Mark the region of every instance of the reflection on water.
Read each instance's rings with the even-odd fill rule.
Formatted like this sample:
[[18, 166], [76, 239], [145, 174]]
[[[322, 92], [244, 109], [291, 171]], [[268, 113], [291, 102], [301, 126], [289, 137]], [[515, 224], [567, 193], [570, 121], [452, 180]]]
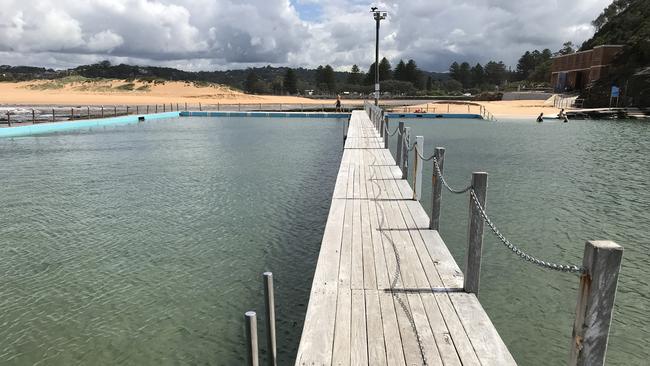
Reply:
[[[472, 170], [489, 172], [488, 213], [511, 241], [532, 254], [555, 262], [581, 264], [584, 242], [591, 239], [609, 239], [625, 246], [607, 358], [607, 365], [646, 365], [650, 355], [650, 319], [647, 315], [650, 296], [648, 269], [650, 265], [648, 231], [650, 220], [650, 193], [646, 185], [650, 178], [650, 130], [647, 122], [629, 121], [573, 121], [567, 124], [552, 122], [540, 124], [515, 120], [492, 123], [472, 120], [406, 120], [414, 135], [424, 135], [426, 156], [432, 155], [434, 146], [446, 146], [445, 173], [451, 185], [462, 188], [469, 183]], [[557, 365], [566, 364], [577, 296], [578, 276], [544, 270], [518, 259], [486, 231], [484, 246], [480, 298], [495, 325], [520, 365]], [[468, 196], [444, 194], [440, 232], [458, 262], [463, 264], [466, 245]], [[430, 211], [430, 180], [425, 179], [422, 203]], [[426, 164], [424, 176], [432, 174], [432, 164]]]
[[136, 365], [190, 364], [233, 365], [243, 364], [243, 312], [250, 309], [263, 310], [261, 272], [271, 270], [275, 274], [280, 364], [292, 363], [298, 343], [315, 264], [341, 154], [341, 122], [332, 120], [228, 119], [185, 118], [66, 134], [0, 140], [2, 194], [0, 198], [0, 364], [21, 365], [127, 364]]

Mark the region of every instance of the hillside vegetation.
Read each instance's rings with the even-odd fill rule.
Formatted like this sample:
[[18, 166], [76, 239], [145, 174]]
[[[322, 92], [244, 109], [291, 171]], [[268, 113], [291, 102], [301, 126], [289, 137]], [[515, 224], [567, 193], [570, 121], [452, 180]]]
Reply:
[[594, 20], [593, 24], [597, 30], [594, 36], [583, 44], [581, 49], [586, 50], [598, 45], [611, 44], [620, 44], [624, 45], [622, 52], [617, 56], [610, 69], [609, 75], [595, 83], [591, 88], [584, 93], [585, 106], [594, 107], [608, 106], [611, 86], [615, 85], [622, 88], [622, 94], [621, 101], [624, 106], [650, 107], [650, 0], [615, 0]]

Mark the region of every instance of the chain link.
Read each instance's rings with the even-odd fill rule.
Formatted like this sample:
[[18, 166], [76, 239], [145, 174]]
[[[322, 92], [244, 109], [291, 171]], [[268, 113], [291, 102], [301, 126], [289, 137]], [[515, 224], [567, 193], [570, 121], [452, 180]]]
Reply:
[[502, 243], [514, 253], [524, 260], [530, 262], [543, 268], [564, 272], [573, 273], [585, 273], [585, 268], [574, 265], [568, 265], [558, 264], [541, 260], [526, 253], [513, 244], [499, 231], [494, 223], [490, 219], [481, 205], [473, 189], [472, 188], [470, 195], [477, 209], [480, 211], [481, 215], [492, 231], [500, 240]]
[[440, 180], [445, 188], [450, 192], [456, 194], [462, 194], [472, 189], [471, 183], [469, 186], [468, 186], [462, 189], [455, 189], [450, 186], [446, 181], [441, 171], [436, 157], [434, 156], [433, 160], [434, 164], [434, 167], [436, 175]]
[[387, 132], [389, 137], [393, 136], [397, 133], [399, 132], [399, 127], [398, 127], [391, 133], [389, 133], [389, 130], [387, 125], [384, 125], [384, 131]]

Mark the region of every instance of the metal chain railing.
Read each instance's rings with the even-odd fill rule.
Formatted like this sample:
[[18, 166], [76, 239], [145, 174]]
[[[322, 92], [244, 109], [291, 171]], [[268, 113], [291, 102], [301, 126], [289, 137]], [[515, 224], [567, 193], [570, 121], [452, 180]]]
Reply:
[[391, 137], [398, 133], [399, 132], [401, 136], [401, 133], [398, 126], [392, 133], [390, 133], [387, 125], [384, 125], [384, 129], [385, 133], [388, 133], [388, 136]]
[[558, 264], [538, 259], [526, 253], [513, 244], [500, 232], [496, 226], [488, 216], [486, 212], [479, 202], [478, 198], [473, 189], [469, 193], [474, 204], [481, 214], [484, 220], [493, 232], [507, 248], [524, 260], [530, 262], [543, 268], [564, 272], [575, 273], [585, 273], [585, 268], [574, 265]]

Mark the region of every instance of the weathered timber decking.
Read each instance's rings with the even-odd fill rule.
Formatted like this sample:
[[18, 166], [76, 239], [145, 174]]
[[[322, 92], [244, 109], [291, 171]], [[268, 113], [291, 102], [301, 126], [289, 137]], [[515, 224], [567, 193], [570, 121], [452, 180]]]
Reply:
[[407, 182], [401, 178], [401, 172], [364, 111], [353, 111], [348, 134], [312, 286], [308, 309], [295, 365], [515, 365], [513, 359], [475, 295], [462, 292], [463, 280], [462, 273], [436, 230], [428, 230], [429, 219], [419, 202], [412, 200], [413, 193]]

